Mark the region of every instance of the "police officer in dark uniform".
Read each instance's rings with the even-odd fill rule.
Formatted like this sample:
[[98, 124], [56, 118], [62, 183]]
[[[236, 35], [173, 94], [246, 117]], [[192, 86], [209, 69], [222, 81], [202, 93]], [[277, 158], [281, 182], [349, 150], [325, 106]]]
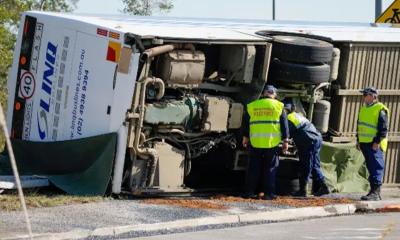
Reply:
[[289, 132], [288, 129], [287, 117], [285, 112], [283, 103], [275, 99], [277, 95], [277, 89], [270, 85], [266, 85], [263, 90], [262, 96], [260, 99], [253, 101], [247, 105], [247, 113], [245, 116], [244, 131], [242, 143], [245, 148], [250, 147], [250, 157], [248, 165], [246, 183], [246, 193], [244, 197], [249, 197], [254, 198], [258, 196], [255, 193], [257, 187], [261, 182], [264, 187], [264, 200], [271, 200], [275, 198], [275, 183], [277, 168], [279, 164], [279, 144], [283, 141], [282, 149], [287, 152]]
[[329, 194], [329, 189], [324, 180], [325, 179], [320, 167], [320, 152], [322, 145], [322, 137], [320, 133], [310, 121], [300, 114], [295, 112], [293, 104], [289, 101], [285, 101], [285, 108], [288, 112], [288, 121], [290, 134], [297, 148], [300, 164], [300, 190], [294, 195], [303, 197], [307, 197], [307, 185], [311, 175], [313, 179], [313, 194], [316, 196], [320, 196], [325, 194]]
[[358, 119], [357, 138], [357, 148], [363, 152], [369, 174], [370, 192], [365, 196], [361, 197], [361, 200], [381, 200], [380, 191], [384, 173], [384, 153], [387, 148], [388, 119], [389, 111], [387, 107], [378, 101], [378, 91], [372, 87], [368, 87], [360, 91], [363, 95], [364, 106], [360, 110]]

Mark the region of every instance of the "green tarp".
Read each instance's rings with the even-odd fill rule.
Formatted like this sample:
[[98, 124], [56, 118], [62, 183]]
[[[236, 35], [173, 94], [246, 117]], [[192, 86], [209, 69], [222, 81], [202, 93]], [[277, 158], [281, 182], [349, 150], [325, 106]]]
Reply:
[[[46, 176], [56, 186], [70, 194], [79, 195], [105, 195], [111, 177], [113, 162], [115, 156], [117, 136], [116, 132], [108, 134], [76, 140], [52, 142], [34, 142], [18, 140], [12, 140], [12, 143], [19, 171], [21, 175], [35, 175]], [[6, 155], [0, 165], [0, 174], [6, 174], [11, 175], [8, 158]]]
[[364, 158], [361, 152], [357, 150], [354, 143], [341, 144], [324, 142], [321, 151], [321, 167], [327, 180], [327, 184], [336, 192], [365, 192], [369, 190], [368, 176], [368, 172], [366, 167]]

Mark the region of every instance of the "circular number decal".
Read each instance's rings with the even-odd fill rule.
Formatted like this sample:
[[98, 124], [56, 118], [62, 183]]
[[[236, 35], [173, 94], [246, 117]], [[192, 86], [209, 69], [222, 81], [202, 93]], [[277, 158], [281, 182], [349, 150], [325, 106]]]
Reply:
[[28, 99], [32, 97], [34, 93], [35, 89], [35, 81], [34, 77], [31, 72], [26, 71], [21, 75], [20, 88], [20, 92], [21, 96], [25, 99]]

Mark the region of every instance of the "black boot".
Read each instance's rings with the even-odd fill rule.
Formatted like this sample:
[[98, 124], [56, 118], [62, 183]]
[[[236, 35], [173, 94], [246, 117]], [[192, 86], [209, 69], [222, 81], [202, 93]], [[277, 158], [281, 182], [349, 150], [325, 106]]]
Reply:
[[370, 192], [366, 195], [361, 197], [361, 200], [366, 201], [377, 201], [381, 200], [380, 191], [380, 185], [371, 184], [371, 188]]
[[294, 195], [294, 196], [299, 197], [307, 197], [307, 182], [302, 180], [300, 180], [299, 187], [299, 191], [295, 192]]
[[330, 193], [329, 189], [325, 182], [323, 181], [319, 183], [318, 184], [318, 189], [313, 193], [315, 197], [316, 196], [320, 196], [325, 195]]
[[311, 191], [312, 195], [315, 195], [320, 187], [320, 182], [314, 179], [312, 180]]
[[274, 194], [267, 194], [263, 196], [262, 199], [265, 200], [273, 200], [277, 199], [277, 196]]
[[254, 199], [258, 198], [258, 195], [257, 195], [253, 193], [249, 193], [247, 192], [243, 194], [242, 193], [241, 197], [247, 199]]

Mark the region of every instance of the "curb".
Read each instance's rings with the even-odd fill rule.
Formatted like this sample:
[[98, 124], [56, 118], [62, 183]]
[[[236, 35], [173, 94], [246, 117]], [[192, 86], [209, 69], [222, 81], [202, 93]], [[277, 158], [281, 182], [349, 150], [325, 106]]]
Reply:
[[[226, 224], [247, 224], [265, 222], [275, 222], [332, 216], [353, 214], [357, 211], [362, 211], [379, 209], [392, 204], [399, 204], [399, 201], [390, 201], [368, 202], [360, 202], [353, 204], [347, 204], [329, 205], [322, 207], [309, 207], [293, 209], [286, 209], [269, 212], [244, 213], [221, 216], [179, 220], [169, 222], [146, 224], [118, 226], [98, 228], [94, 230], [78, 230], [62, 233], [50, 233], [34, 235], [34, 239], [40, 240], [45, 239], [63, 240], [64, 239], [80, 239], [98, 237], [116, 237], [122, 234], [141, 232], [151, 233], [157, 231], [168, 231], [207, 226], [214, 226]], [[4, 238], [4, 240], [29, 239], [28, 235], [22, 235], [9, 238]]]

